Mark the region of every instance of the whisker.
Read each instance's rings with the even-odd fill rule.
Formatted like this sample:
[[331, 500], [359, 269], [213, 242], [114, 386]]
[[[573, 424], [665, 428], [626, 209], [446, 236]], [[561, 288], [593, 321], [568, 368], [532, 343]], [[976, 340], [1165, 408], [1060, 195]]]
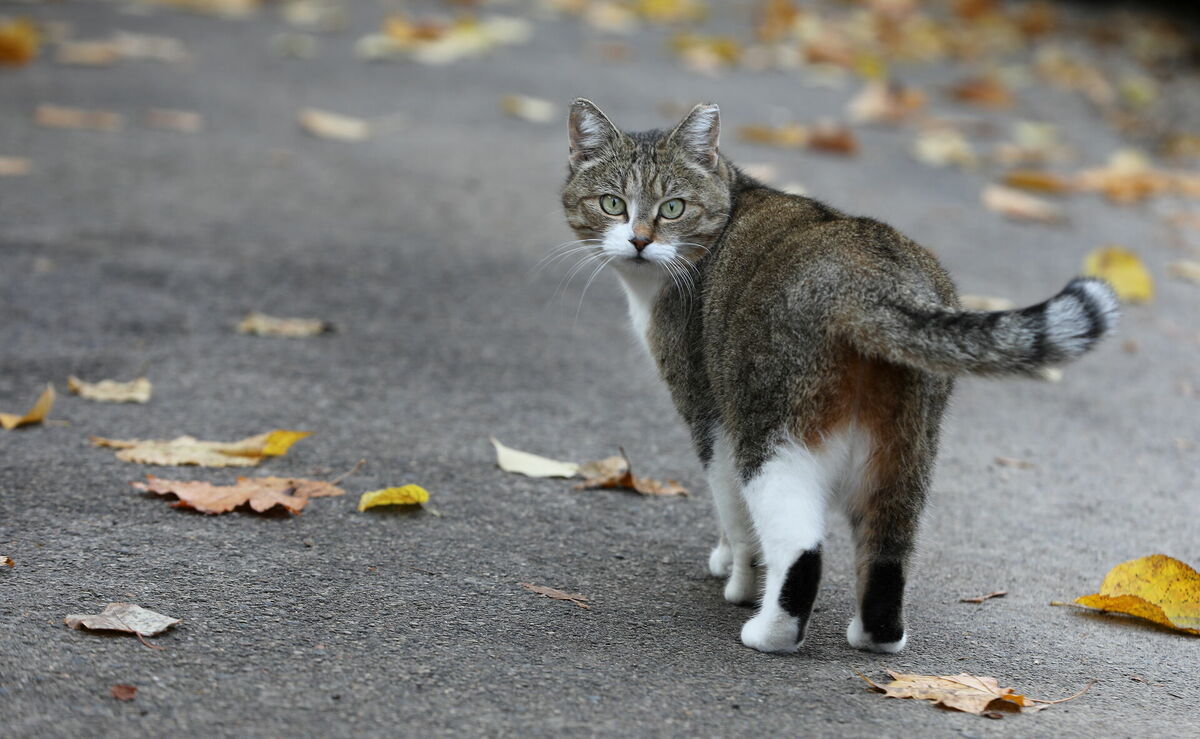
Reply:
[[591, 251], [600, 247], [595, 244], [584, 244], [586, 245], [572, 247], [561, 251], [556, 254], [551, 254], [544, 257], [535, 265], [530, 270], [530, 275], [537, 274], [553, 265], [555, 262], [578, 253]]
[[613, 257], [602, 261], [591, 273], [581, 293], [574, 319], [573, 328], [576, 327], [581, 313], [582, 305], [588, 289], [592, 283], [604, 268], [612, 261]]

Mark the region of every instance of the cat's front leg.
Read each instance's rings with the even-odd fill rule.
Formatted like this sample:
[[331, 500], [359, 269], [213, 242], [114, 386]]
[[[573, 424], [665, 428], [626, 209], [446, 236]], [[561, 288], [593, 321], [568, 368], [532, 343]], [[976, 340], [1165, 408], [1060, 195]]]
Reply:
[[743, 492], [759, 541], [763, 564], [766, 568], [765, 586], [758, 613], [743, 625], [741, 640], [747, 646], [766, 652], [793, 652], [802, 644], [821, 576], [822, 553], [821, 546], [824, 528], [826, 475], [820, 460], [798, 445], [789, 445], [777, 451], [744, 486]]
[[709, 555], [708, 568], [713, 576], [727, 578], [723, 596], [729, 602], [742, 605], [753, 605], [757, 595], [757, 579], [753, 567], [757, 544], [749, 514], [742, 496], [740, 482], [733, 459], [733, 452], [726, 436], [722, 433], [715, 442], [713, 456], [708, 466], [708, 477], [713, 496], [720, 532], [718, 543]]

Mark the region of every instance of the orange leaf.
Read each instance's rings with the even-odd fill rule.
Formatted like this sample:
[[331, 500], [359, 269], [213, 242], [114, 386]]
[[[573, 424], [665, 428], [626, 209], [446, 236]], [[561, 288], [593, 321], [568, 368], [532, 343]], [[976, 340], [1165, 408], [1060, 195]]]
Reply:
[[17, 19], [6, 22], [0, 22], [0, 65], [19, 66], [26, 64], [36, 57], [40, 43], [40, 36], [34, 23], [27, 19]]
[[179, 500], [172, 506], [182, 508], [190, 508], [204, 513], [217, 514], [229, 512], [243, 505], [249, 505], [253, 511], [263, 513], [278, 505], [293, 514], [300, 513], [310, 498], [343, 495], [345, 491], [327, 482], [275, 477], [251, 478], [239, 478], [234, 485], [217, 485], [200, 481], [178, 481], [159, 478], [153, 475], [147, 475], [148, 482], [132, 482], [133, 487], [160, 495], [175, 495]]
[[1053, 194], [1059, 194], [1071, 192], [1074, 188], [1073, 184], [1067, 179], [1055, 174], [1037, 170], [1012, 170], [1004, 176], [1003, 183], [1008, 186], [1021, 189]]

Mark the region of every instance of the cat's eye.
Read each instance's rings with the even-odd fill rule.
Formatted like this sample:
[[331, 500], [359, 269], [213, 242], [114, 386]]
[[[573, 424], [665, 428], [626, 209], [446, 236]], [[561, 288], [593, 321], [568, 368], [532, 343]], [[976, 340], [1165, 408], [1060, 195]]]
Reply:
[[601, 209], [606, 213], [613, 216], [619, 216], [626, 212], [626, 204], [624, 200], [617, 196], [609, 194], [606, 194], [599, 197]]
[[675, 219], [681, 216], [685, 209], [685, 203], [682, 199], [674, 198], [662, 203], [659, 209], [659, 214], [662, 218], [669, 219]]

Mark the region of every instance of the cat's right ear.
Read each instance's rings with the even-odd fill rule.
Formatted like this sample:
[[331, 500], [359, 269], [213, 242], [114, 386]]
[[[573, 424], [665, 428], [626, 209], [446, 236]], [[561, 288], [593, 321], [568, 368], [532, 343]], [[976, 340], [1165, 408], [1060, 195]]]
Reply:
[[572, 168], [592, 158], [607, 145], [620, 136], [620, 132], [597, 106], [590, 101], [582, 98], [577, 98], [571, 105], [569, 117], [569, 160]]

